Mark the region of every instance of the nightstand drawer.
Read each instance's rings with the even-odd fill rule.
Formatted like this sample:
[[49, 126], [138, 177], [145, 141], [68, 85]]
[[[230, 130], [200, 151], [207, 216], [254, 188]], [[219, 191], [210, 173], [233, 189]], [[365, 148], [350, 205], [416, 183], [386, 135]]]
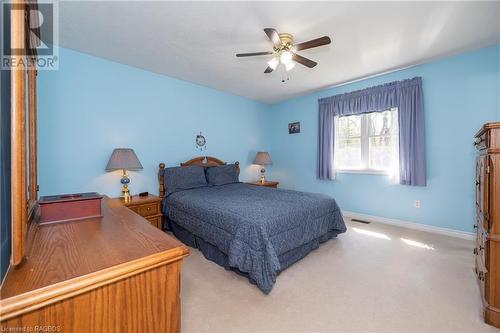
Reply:
[[147, 219], [149, 223], [158, 228], [161, 230], [162, 228], [162, 215], [154, 217], [149, 217], [145, 219]]
[[150, 204], [146, 204], [139, 206], [138, 207], [137, 213], [142, 216], [145, 217], [151, 216], [152, 215], [156, 215], [160, 213], [159, 210], [159, 205], [156, 203], [152, 203]]
[[149, 223], [157, 227], [161, 230], [162, 228], [163, 216], [160, 209], [161, 205], [161, 198], [150, 194], [151, 195], [145, 196], [132, 196], [130, 201], [126, 202], [121, 198], [113, 199], [118, 201], [124, 205], [137, 214], [148, 220]]

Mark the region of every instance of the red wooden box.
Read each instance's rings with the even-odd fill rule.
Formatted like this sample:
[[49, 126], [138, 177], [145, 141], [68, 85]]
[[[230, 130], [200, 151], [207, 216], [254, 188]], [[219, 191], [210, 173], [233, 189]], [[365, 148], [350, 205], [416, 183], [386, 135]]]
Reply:
[[46, 196], [41, 197], [39, 201], [40, 209], [40, 215], [39, 224], [47, 224], [72, 221], [82, 219], [102, 216], [101, 209], [101, 202], [102, 196], [96, 192], [87, 192], [89, 193], [66, 194], [62, 195]]

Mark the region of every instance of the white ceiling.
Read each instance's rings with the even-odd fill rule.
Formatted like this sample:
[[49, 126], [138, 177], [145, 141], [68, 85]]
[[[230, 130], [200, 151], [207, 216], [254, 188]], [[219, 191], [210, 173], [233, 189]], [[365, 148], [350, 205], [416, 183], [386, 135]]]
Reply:
[[[272, 103], [355, 79], [427, 61], [431, 59], [500, 42], [500, 2], [146, 2], [142, 1], [112, 2], [60, 2], [60, 44], [66, 47], [173, 77], [207, 86], [268, 103]], [[272, 45], [262, 30], [267, 27], [274, 27], [280, 32], [292, 33], [299, 42], [327, 35], [332, 38], [332, 45], [302, 51], [298, 53], [320, 63], [313, 70], [299, 65], [292, 70], [290, 81], [281, 84], [281, 73], [263, 74], [269, 56], [246, 58], [236, 58], [234, 53], [272, 50]]]

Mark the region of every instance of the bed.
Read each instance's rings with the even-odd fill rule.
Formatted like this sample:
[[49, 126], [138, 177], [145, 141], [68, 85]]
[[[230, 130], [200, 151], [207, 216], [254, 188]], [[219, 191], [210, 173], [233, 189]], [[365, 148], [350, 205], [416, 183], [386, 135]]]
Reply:
[[[245, 276], [267, 295], [275, 284], [277, 275], [291, 265], [304, 257], [322, 243], [346, 231], [340, 210], [334, 199], [325, 195], [256, 186], [235, 181], [217, 186], [206, 186], [170, 191], [165, 166], [162, 162], [159, 172], [160, 194], [163, 198], [162, 209], [166, 217], [165, 228], [172, 231], [182, 242], [201, 251], [206, 258], [222, 266]], [[212, 157], [200, 157], [181, 163], [181, 167], [202, 166], [206, 173], [209, 168], [227, 165], [222, 160]], [[239, 176], [239, 163], [235, 162], [234, 167]]]

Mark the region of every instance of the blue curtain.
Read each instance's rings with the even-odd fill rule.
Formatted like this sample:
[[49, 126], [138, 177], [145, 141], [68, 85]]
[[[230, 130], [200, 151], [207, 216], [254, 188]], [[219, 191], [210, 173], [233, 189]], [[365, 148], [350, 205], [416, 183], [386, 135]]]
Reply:
[[333, 161], [334, 153], [334, 116], [355, 115], [372, 112], [381, 112], [394, 107], [398, 107], [399, 139], [399, 151], [400, 184], [416, 186], [426, 186], [424, 122], [422, 83], [421, 76], [406, 80], [393, 82], [357, 91], [319, 99], [319, 129], [318, 152], [318, 165], [317, 174], [320, 179], [334, 179]]

